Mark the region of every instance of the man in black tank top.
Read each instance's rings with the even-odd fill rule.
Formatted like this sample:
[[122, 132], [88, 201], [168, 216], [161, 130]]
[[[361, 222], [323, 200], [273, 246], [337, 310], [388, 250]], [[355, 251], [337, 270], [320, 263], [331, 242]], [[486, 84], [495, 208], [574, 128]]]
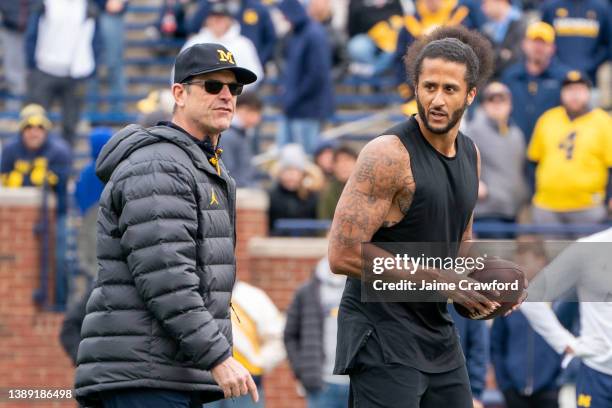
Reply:
[[[477, 33], [461, 28], [440, 28], [411, 46], [405, 58], [414, 86], [419, 114], [383, 133], [365, 146], [338, 203], [330, 233], [329, 258], [333, 273], [348, 275], [339, 313], [335, 374], [349, 374], [351, 379], [350, 407], [417, 408], [471, 408], [473, 404], [465, 363], [454, 327], [446, 309], [446, 302], [395, 303], [394, 302], [361, 302], [361, 242], [439, 242], [446, 246], [450, 255], [455, 256], [461, 242], [471, 239], [472, 215], [477, 197], [479, 170], [479, 155], [475, 145], [458, 130], [463, 113], [476, 96], [476, 88], [491, 72], [492, 60], [489, 43]], [[474, 311], [487, 312], [495, 308], [495, 304], [476, 292], [461, 291], [445, 295]], [[428, 279], [445, 280], [444, 271], [421, 270]]]

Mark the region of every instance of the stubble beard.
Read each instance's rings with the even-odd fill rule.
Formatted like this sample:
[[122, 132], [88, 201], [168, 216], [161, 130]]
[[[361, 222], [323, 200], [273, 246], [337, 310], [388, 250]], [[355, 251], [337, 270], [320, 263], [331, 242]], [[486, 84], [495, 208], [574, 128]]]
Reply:
[[468, 105], [467, 100], [467, 96], [462, 107], [458, 109], [453, 112], [448, 123], [445, 127], [441, 128], [433, 127], [429, 122], [427, 117], [427, 113], [424, 108], [417, 95], [416, 100], [418, 113], [428, 131], [435, 134], [444, 134], [448, 133], [451, 129], [455, 127], [457, 123], [461, 120], [462, 116], [467, 108]]

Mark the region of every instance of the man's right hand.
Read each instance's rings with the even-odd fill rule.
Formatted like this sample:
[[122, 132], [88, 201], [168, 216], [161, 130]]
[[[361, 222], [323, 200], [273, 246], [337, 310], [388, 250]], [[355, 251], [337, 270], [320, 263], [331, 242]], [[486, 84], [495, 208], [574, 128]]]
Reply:
[[239, 362], [232, 357], [229, 357], [211, 370], [213, 378], [218, 385], [223, 389], [225, 399], [230, 398], [238, 397], [250, 394], [254, 402], [258, 402], [259, 398], [257, 388], [248, 370], [242, 366]]
[[[447, 283], [454, 282], [457, 289], [445, 291], [441, 291], [444, 295], [453, 300], [453, 303], [457, 303], [462, 305], [468, 309], [470, 313], [481, 314], [490, 314], [502, 305], [497, 302], [489, 300], [484, 294], [482, 294], [475, 290], [462, 289], [458, 289], [460, 279], [475, 282], [476, 281], [466, 276], [461, 276], [451, 271], [443, 271], [440, 275], [438, 279]], [[498, 295], [498, 291], [492, 291], [492, 294]]]

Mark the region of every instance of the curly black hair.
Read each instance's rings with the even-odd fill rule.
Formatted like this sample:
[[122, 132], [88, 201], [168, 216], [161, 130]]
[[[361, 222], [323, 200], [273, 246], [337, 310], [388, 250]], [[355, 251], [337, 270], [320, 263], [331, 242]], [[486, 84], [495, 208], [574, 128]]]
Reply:
[[404, 58], [404, 62], [409, 79], [413, 87], [416, 87], [421, 70], [422, 62], [425, 58], [433, 59], [438, 58], [448, 61], [463, 63], [466, 67], [466, 81], [469, 89], [483, 87], [492, 73], [494, 64], [492, 45], [487, 39], [476, 31], [471, 31], [461, 26], [453, 26], [451, 27], [440, 27], [416, 41], [409, 47]]

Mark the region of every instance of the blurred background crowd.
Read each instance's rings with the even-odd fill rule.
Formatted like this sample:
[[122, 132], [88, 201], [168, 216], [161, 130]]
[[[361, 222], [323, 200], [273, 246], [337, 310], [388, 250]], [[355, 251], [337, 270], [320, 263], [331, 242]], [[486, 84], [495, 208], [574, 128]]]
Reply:
[[[546, 264], [546, 253], [539, 249], [539, 238], [575, 238], [604, 228], [611, 221], [612, 205], [612, 3], [607, 0], [111, 0], [16, 0], [0, 2], [0, 37], [2, 65], [0, 89], [0, 185], [5, 188], [36, 187], [55, 198], [54, 214], [45, 222], [54, 223], [46, 238], [55, 242], [53, 258], [56, 281], [54, 303], [60, 309], [70, 305], [62, 337], [67, 351], [74, 352], [86, 289], [96, 276], [95, 231], [97, 204], [104, 185], [95, 177], [95, 158], [115, 131], [132, 122], [148, 126], [171, 118], [173, 102], [169, 89], [174, 56], [182, 49], [204, 41], [225, 44], [239, 65], [248, 67], [260, 77], [238, 99], [234, 123], [221, 137], [222, 158], [240, 188], [265, 190], [269, 197], [268, 234], [283, 237], [325, 236], [343, 187], [350, 175], [361, 146], [393, 124], [417, 112], [412, 89], [406, 78], [403, 56], [410, 43], [441, 25], [461, 25], [479, 31], [489, 39], [495, 51], [495, 74], [466, 115], [461, 129], [477, 143], [482, 156], [482, 176], [475, 213], [475, 234], [482, 239], [533, 239], [532, 249], [516, 255]], [[335, 337], [335, 314], [343, 286], [343, 278], [331, 274], [325, 258], [321, 260], [308, 283], [297, 292], [285, 318], [263, 292], [243, 282], [236, 288], [234, 305], [256, 332], [257, 345], [237, 324], [237, 352], [258, 380], [286, 355], [311, 407], [345, 406], [347, 381], [331, 375]], [[561, 387], [573, 383], [571, 367], [561, 370], [560, 357], [534, 332], [520, 312], [488, 324], [456, 318], [467, 359], [476, 405], [519, 407], [556, 407]], [[572, 303], [553, 305], [567, 327], [577, 331], [577, 307]], [[568, 407], [576, 405], [572, 397], [560, 400]], [[74, 285], [76, 277], [84, 278], [85, 285]]]

